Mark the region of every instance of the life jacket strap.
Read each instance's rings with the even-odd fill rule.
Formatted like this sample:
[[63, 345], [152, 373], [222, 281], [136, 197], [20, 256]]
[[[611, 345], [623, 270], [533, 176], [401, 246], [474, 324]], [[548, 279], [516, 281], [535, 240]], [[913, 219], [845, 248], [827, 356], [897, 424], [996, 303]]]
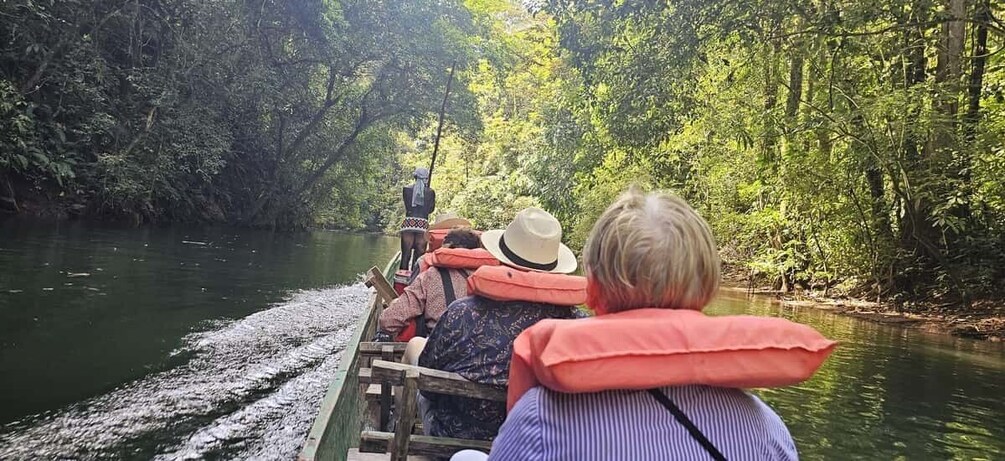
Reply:
[[664, 407], [671, 413], [676, 421], [684, 426], [693, 439], [699, 443], [709, 454], [715, 461], [726, 461], [725, 457], [682, 411], [668, 396], [659, 389], [649, 389], [649, 393]]
[[[445, 305], [448, 306], [456, 300], [456, 294], [454, 289], [450, 272], [450, 269], [441, 267], [436, 267], [441, 277], [444, 290], [444, 294], [446, 303]], [[470, 275], [468, 271], [463, 269], [459, 269], [459, 270], [462, 275], [466, 280]]]
[[[439, 273], [441, 278], [444, 291], [445, 302], [445, 306], [449, 307], [456, 299], [456, 295], [451, 278], [450, 269], [442, 267], [436, 267]], [[428, 337], [428, 329], [424, 312], [416, 318], [416, 336]], [[459, 270], [466, 280], [470, 274], [465, 270]]]

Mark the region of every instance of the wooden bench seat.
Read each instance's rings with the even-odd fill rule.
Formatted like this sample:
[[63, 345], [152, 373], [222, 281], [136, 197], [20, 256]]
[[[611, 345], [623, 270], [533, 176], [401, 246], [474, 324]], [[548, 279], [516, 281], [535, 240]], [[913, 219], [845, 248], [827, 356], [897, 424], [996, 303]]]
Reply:
[[364, 402], [367, 408], [366, 413], [372, 416], [376, 416], [376, 420], [371, 419], [370, 424], [364, 423], [365, 427], [380, 429], [387, 429], [390, 422], [388, 418], [392, 404], [392, 394], [390, 386], [382, 386], [377, 382], [372, 381], [370, 365], [374, 359], [379, 359], [389, 362], [400, 361], [402, 357], [407, 344], [402, 342], [361, 342], [359, 346], [361, 361], [361, 367], [359, 373], [359, 381], [361, 385], [366, 384], [376, 385], [376, 387], [370, 386], [366, 388]]
[[394, 432], [365, 430], [361, 432], [360, 453], [391, 453], [391, 460], [404, 461], [408, 455], [449, 456], [463, 449], [473, 449], [488, 452], [492, 442], [473, 440], [435, 437], [413, 434], [418, 419], [417, 392], [422, 391], [502, 402], [506, 402], [506, 390], [502, 387], [471, 382], [457, 374], [383, 360], [374, 360], [369, 369], [360, 369], [360, 383], [380, 385], [379, 393], [398, 385], [402, 390], [396, 401]]
[[[347, 451], [346, 456], [346, 461], [386, 461], [388, 458], [385, 453], [366, 453], [360, 452], [358, 448], [352, 448]], [[409, 461], [433, 461], [434, 458], [426, 456], [411, 455], [406, 458]]]
[[[475, 449], [488, 453], [491, 448], [491, 442], [439, 437], [433, 437], [421, 435], [411, 435], [408, 447], [409, 456], [414, 455], [437, 457], [449, 457], [459, 451], [466, 449]], [[374, 431], [362, 431], [359, 451], [363, 453], [388, 453], [390, 445], [394, 439], [395, 433]]]
[[391, 352], [396, 358], [400, 358], [403, 354], [407, 345], [407, 342], [361, 342], [359, 345], [360, 354], [365, 357], [381, 357], [385, 352], [389, 347]]

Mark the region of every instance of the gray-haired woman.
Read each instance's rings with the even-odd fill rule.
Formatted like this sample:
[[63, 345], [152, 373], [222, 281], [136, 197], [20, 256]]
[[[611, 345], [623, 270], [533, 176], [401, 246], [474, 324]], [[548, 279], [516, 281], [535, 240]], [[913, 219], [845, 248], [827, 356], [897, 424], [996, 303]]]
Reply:
[[[790, 461], [798, 458], [795, 445], [784, 423], [770, 408], [753, 395], [739, 389], [701, 385], [669, 385], [643, 391], [629, 387], [596, 392], [563, 393], [540, 386], [533, 387], [516, 402], [494, 442], [489, 460], [521, 461], [526, 460], [685, 460], [710, 459]], [[582, 251], [589, 292], [588, 304], [600, 314], [598, 319], [630, 314], [650, 316], [650, 323], [678, 315], [671, 311], [700, 311], [710, 302], [718, 288], [721, 268], [716, 245], [707, 222], [680, 198], [666, 193], [644, 193], [634, 188], [625, 193], [599, 217]], [[711, 374], [709, 363], [715, 359], [707, 357], [693, 362]], [[600, 321], [581, 320], [579, 325], [598, 325]], [[652, 323], [660, 328], [668, 324]], [[649, 371], [638, 369], [638, 375]]]

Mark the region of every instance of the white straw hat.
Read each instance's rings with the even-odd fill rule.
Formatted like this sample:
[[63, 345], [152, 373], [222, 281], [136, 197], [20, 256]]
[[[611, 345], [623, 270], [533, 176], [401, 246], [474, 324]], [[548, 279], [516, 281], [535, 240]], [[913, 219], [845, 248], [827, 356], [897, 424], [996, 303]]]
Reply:
[[437, 215], [429, 227], [430, 230], [441, 229], [451, 229], [455, 227], [472, 227], [471, 223], [466, 219], [460, 217], [455, 212], [445, 212]]
[[522, 269], [558, 273], [570, 273], [576, 270], [577, 262], [573, 252], [561, 242], [562, 232], [561, 226], [557, 219], [547, 212], [538, 208], [532, 207], [520, 211], [505, 230], [486, 230], [481, 237], [483, 246], [502, 263]]

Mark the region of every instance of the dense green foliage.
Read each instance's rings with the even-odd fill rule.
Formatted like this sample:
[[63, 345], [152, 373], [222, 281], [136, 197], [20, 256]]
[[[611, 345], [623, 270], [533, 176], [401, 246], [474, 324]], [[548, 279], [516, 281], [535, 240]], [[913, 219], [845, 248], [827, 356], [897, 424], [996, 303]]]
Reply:
[[595, 0], [551, 0], [543, 7], [558, 20], [561, 45], [586, 80], [577, 109], [587, 121], [592, 140], [567, 153], [570, 160], [586, 155], [597, 160], [577, 184], [577, 197], [568, 213], [581, 215], [577, 231], [586, 228], [600, 207], [630, 181], [676, 190], [701, 210], [713, 226], [728, 262], [775, 279], [778, 287], [830, 286], [845, 279], [878, 295], [946, 295], [963, 301], [1001, 286], [1005, 273], [1005, 205], [1003, 201], [1002, 62], [996, 52], [1004, 43], [1005, 33], [990, 2], [892, 0], [877, 2], [716, 1], [624, 2]]
[[[4, 132], [0, 154], [0, 188], [6, 210], [34, 207], [147, 220], [192, 220], [287, 226], [308, 223], [325, 209], [335, 225], [359, 227], [374, 219], [360, 206], [382, 199], [373, 184], [386, 181], [396, 133], [418, 130], [435, 113], [451, 62], [465, 66], [473, 52], [474, 22], [461, 4], [428, 0], [393, 2], [306, 0], [302, 1], [100, 0], [14, 0], [0, 3], [0, 32], [6, 45], [0, 51], [0, 123]], [[453, 104], [459, 114], [473, 107], [462, 84]]]
[[570, 245], [581, 246], [596, 216], [629, 184], [672, 189], [696, 206], [712, 224], [727, 264], [739, 272], [773, 280], [778, 287], [856, 288], [877, 297], [913, 298], [934, 295], [965, 301], [994, 292], [1005, 280], [1005, 76], [999, 51], [1005, 44], [998, 6], [986, 0], [887, 0], [872, 2], [675, 0], [656, 2], [593, 0], [341, 1], [15, 1], [0, 5], [0, 29], [8, 44], [0, 53], [0, 209], [55, 205], [71, 212], [164, 220], [226, 221], [257, 225], [326, 225], [354, 229], [395, 229], [401, 216], [400, 189], [414, 166], [428, 166], [448, 69], [456, 62], [457, 74], [433, 182], [440, 211], [457, 211], [484, 228], [503, 226], [519, 208], [539, 204], [563, 220]]
[[[479, 18], [494, 40], [492, 52], [480, 58], [470, 73], [470, 90], [475, 96], [482, 129], [476, 138], [468, 139], [450, 132], [443, 140], [432, 183], [438, 194], [438, 209], [455, 211], [471, 219], [481, 228], [498, 228], [506, 225], [519, 210], [528, 206], [542, 206], [537, 197], [545, 195], [539, 186], [558, 179], [553, 177], [548, 159], [555, 154], [555, 146], [549, 141], [558, 127], [553, 115], [564, 109], [558, 104], [564, 93], [575, 95], [575, 87], [569, 86], [568, 67], [556, 57], [557, 44], [552, 21], [542, 18], [535, 18], [519, 6], [507, 1], [487, 0], [478, 3]], [[405, 162], [415, 166], [428, 166], [432, 130], [416, 147], [403, 150]], [[561, 195], [567, 185], [559, 184], [550, 191]]]

